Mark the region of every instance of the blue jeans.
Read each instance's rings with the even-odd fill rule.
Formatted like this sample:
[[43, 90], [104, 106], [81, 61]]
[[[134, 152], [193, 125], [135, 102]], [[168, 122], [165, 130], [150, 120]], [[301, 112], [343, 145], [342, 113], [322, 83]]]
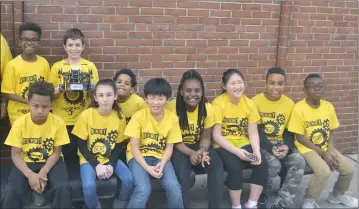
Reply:
[[[146, 205], [151, 194], [151, 178], [150, 174], [146, 172], [142, 166], [133, 158], [129, 162], [129, 167], [133, 175], [134, 179], [134, 191], [127, 208], [146, 208]], [[168, 161], [165, 166], [163, 170], [163, 175], [160, 179], [163, 187], [166, 193], [168, 204], [168, 209], [179, 209], [184, 208], [181, 187], [179, 183], [175, 174], [174, 169], [170, 161]], [[161, 160], [154, 157], [143, 157], [148, 165], [154, 166]]]
[[[83, 189], [84, 195], [84, 200], [87, 208], [91, 209], [95, 209], [99, 203], [99, 201], [96, 190], [96, 177], [97, 179], [96, 171], [90, 163], [85, 163], [80, 166], [80, 172]], [[114, 167], [114, 172], [121, 181], [121, 187], [119, 193], [119, 199], [122, 201], [128, 201], [131, 197], [133, 190], [133, 179], [131, 171], [128, 168], [121, 160], [118, 160], [115, 169]]]

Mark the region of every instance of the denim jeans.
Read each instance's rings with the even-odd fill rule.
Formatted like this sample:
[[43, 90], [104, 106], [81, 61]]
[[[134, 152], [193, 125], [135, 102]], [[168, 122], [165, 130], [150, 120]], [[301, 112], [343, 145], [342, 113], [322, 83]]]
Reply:
[[[134, 158], [129, 161], [129, 167], [133, 175], [134, 179], [134, 191], [127, 208], [145, 208], [151, 194], [151, 176]], [[160, 180], [164, 189], [166, 193], [168, 204], [168, 209], [179, 209], [184, 208], [183, 203], [182, 196], [181, 187], [177, 179], [172, 163], [168, 161], [165, 166], [163, 170], [163, 175]], [[160, 159], [153, 157], [143, 157], [148, 165], [153, 166], [160, 162]]]
[[[85, 163], [80, 166], [80, 172], [83, 189], [84, 195], [84, 200], [87, 208], [91, 209], [95, 209], [99, 203], [99, 201], [96, 190], [96, 177], [97, 179], [96, 171], [90, 163]], [[115, 169], [114, 167], [114, 172], [121, 182], [121, 185], [119, 193], [119, 199], [122, 201], [128, 201], [131, 197], [133, 190], [133, 179], [131, 171], [128, 168], [121, 160], [118, 160]]]

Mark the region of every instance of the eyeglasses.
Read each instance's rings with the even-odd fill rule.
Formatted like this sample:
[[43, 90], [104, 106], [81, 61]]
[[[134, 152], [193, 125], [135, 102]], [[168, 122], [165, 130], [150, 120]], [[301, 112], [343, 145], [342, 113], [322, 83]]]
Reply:
[[327, 87], [325, 86], [327, 85], [322, 84], [324, 85], [320, 85], [314, 86], [315, 85], [310, 85], [304, 86], [307, 88], [313, 89], [317, 89], [317, 88], [321, 90]]
[[32, 39], [22, 38], [20, 40], [25, 43], [29, 43], [28, 42], [32, 43], [36, 43], [40, 40], [39, 39], [35, 38]]

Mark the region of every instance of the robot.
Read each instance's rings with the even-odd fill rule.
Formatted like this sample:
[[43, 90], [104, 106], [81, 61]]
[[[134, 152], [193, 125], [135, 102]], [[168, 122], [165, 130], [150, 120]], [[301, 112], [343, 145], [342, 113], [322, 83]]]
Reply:
[[83, 91], [87, 91], [94, 90], [94, 85], [90, 83], [93, 76], [92, 75], [92, 71], [90, 68], [89, 72], [82, 72], [81, 67], [82, 66], [72, 66], [69, 72], [63, 72], [61, 68], [58, 73], [58, 76], [60, 80], [59, 89], [61, 92], [66, 91], [72, 91], [76, 90]]

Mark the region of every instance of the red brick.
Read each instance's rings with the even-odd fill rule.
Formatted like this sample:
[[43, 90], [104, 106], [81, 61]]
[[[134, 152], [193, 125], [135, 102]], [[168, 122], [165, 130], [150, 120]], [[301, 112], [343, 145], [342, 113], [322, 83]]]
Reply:
[[182, 1], [184, 2], [178, 1], [177, 3], [177, 7], [180, 8], [198, 8], [199, 6], [199, 2], [188, 2]]
[[216, 10], [210, 10], [210, 16], [213, 17], [229, 17], [231, 16], [231, 12], [230, 11]]
[[252, 13], [249, 11], [232, 11], [232, 17], [247, 18], [251, 18]]
[[116, 14], [123, 15], [139, 15], [139, 8], [127, 8], [117, 7], [116, 10]]
[[[81, 1], [77, 2], [78, 6], [102, 6], [103, 2], [104, 1]], [[71, 1], [72, 3], [73, 5], [73, 1]]]
[[41, 13], [45, 14], [49, 13], [50, 14], [58, 14], [58, 13], [62, 14], [63, 12], [63, 7], [57, 6], [37, 6], [37, 13]]
[[[104, 38], [108, 38], [121, 39], [126, 39], [127, 37], [127, 33], [125, 32], [116, 32], [108, 31], [104, 31]], [[89, 37], [93, 38], [93, 37], [89, 35]]]
[[128, 48], [128, 54], [151, 54], [151, 49], [149, 48]]
[[230, 54], [234, 54], [238, 53], [238, 48], [234, 47], [219, 47], [219, 54], [228, 54], [226, 53]]
[[114, 40], [112, 39], [93, 39], [91, 40], [90, 41], [90, 46], [113, 46], [114, 44]]
[[261, 19], [247, 19], [245, 18], [241, 20], [241, 24], [246, 25], [261, 25]]
[[163, 61], [185, 61], [186, 59], [186, 55], [180, 55], [170, 54], [167, 54], [163, 55]]
[[89, 14], [90, 12], [90, 8], [88, 7], [77, 7], [69, 6], [65, 6], [64, 9], [64, 14]]
[[135, 55], [117, 55], [116, 57], [116, 61], [119, 62], [138, 62], [139, 60], [139, 56]]
[[186, 40], [186, 46], [207, 46], [207, 41], [205, 40]]
[[271, 12], [252, 12], [252, 18], [271, 18], [272, 14]]
[[208, 40], [208, 46], [228, 46], [228, 40]]
[[94, 14], [104, 14], [108, 15], [111, 14], [115, 14], [116, 12], [116, 11], [115, 7], [94, 7], [92, 8], [91, 9], [91, 13]]
[[198, 48], [198, 54], [217, 54], [218, 51], [217, 48], [213, 48], [211, 47], [209, 48]]
[[141, 8], [140, 10], [140, 14], [143, 15], [163, 15], [163, 9], [161, 8]]
[[158, 17], [153, 17], [153, 23], [175, 23], [176, 19], [173, 17], [160, 16]]
[[186, 57], [186, 61], [207, 61], [207, 56], [205, 55], [187, 55]]
[[221, 61], [219, 62], [218, 63], [218, 67], [223, 68], [221, 67], [230, 68], [237, 68], [238, 66], [238, 62], [234, 61], [224, 61], [226, 62]]
[[130, 31], [134, 30], [134, 25], [132, 24], [118, 24], [112, 23], [111, 26], [111, 30], [115, 30], [126, 31]]
[[153, 3], [153, 7], [169, 8], [175, 8], [176, 6], [176, 2], [164, 1], [154, 1]]
[[219, 33], [219, 38], [222, 39], [237, 39], [239, 38], [239, 34], [237, 33]]
[[176, 23], [179, 24], [198, 24], [198, 17], [179, 17], [178, 19], [177, 17]]
[[[97, 15], [78, 15], [78, 22], [87, 22], [91, 23], [102, 22], [104, 19], [104, 17]], [[106, 15], [105, 18], [107, 17]]]
[[145, 2], [147, 1], [130, 1], [129, 4], [130, 7], [150, 7], [152, 6], [152, 2], [151, 1]]
[[159, 48], [152, 48], [151, 51], [152, 54], [163, 54], [161, 55], [166, 54], [170, 54], [174, 53], [174, 49], [172, 48], [166, 47], [163, 47]]
[[114, 55], [90, 55], [90, 60], [93, 62], [114, 62], [115, 60], [115, 59]]
[[164, 62], [160, 61], [162, 62], [152, 62], [152, 68], [174, 68], [174, 62]]
[[121, 6], [124, 7], [128, 6], [128, 2], [116, 1], [107, 0], [105, 1], [104, 1], [103, 5], [106, 6], [119, 6], [117, 7]]
[[242, 10], [242, 3], [231, 3], [223, 2], [221, 5], [221, 9], [237, 10]]
[[242, 6], [242, 10], [258, 11], [261, 11], [262, 10], [262, 6], [259, 4], [243, 4]]
[[[178, 54], [196, 54], [196, 50], [197, 52], [196, 48], [192, 47], [188, 48], [188, 47], [184, 48], [177, 48], [173, 49], [176, 51], [173, 53]], [[200, 47], [199, 51], [201, 49]], [[202, 53], [197, 53], [200, 54]]]
[[[197, 67], [201, 68], [205, 68], [218, 67], [218, 62], [213, 62], [208, 61], [204, 62], [197, 62]], [[208, 87], [208, 82], [207, 85]]]
[[209, 10], [201, 10], [195, 9], [197, 10], [188, 10], [188, 16], [195, 16], [204, 17], [208, 17], [209, 15]]
[[129, 16], [128, 19], [129, 17], [129, 22], [134, 23], [152, 23], [152, 19], [151, 17], [141, 16]]
[[241, 18], [220, 18], [220, 24], [225, 24], [240, 25], [241, 23]]
[[178, 39], [197, 39], [197, 33], [195, 32], [176, 32], [175, 36], [177, 40]]
[[235, 32], [235, 26], [233, 25], [220, 25], [216, 26], [216, 32]]
[[153, 38], [158, 39], [173, 39], [175, 38], [175, 34], [172, 32], [153, 32]]
[[162, 55], [141, 55], [140, 57], [140, 61], [143, 62], [151, 62], [162, 61]]
[[143, 39], [141, 38], [147, 39], [151, 39], [152, 37], [152, 33], [150, 32], [129, 32], [128, 37], [132, 39], [134, 38], [139, 39]]
[[183, 40], [164, 40], [164, 45], [167, 46], [183, 46], [185, 45], [185, 41]]
[[174, 64], [176, 65], [173, 67], [178, 68], [188, 68], [186, 69], [191, 68], [195, 68], [196, 64], [195, 62], [175, 62]]
[[165, 9], [165, 15], [176, 16], [186, 16], [186, 9]]
[[198, 33], [198, 38], [201, 39], [219, 39], [219, 33], [209, 33], [205, 32], [203, 33]]

